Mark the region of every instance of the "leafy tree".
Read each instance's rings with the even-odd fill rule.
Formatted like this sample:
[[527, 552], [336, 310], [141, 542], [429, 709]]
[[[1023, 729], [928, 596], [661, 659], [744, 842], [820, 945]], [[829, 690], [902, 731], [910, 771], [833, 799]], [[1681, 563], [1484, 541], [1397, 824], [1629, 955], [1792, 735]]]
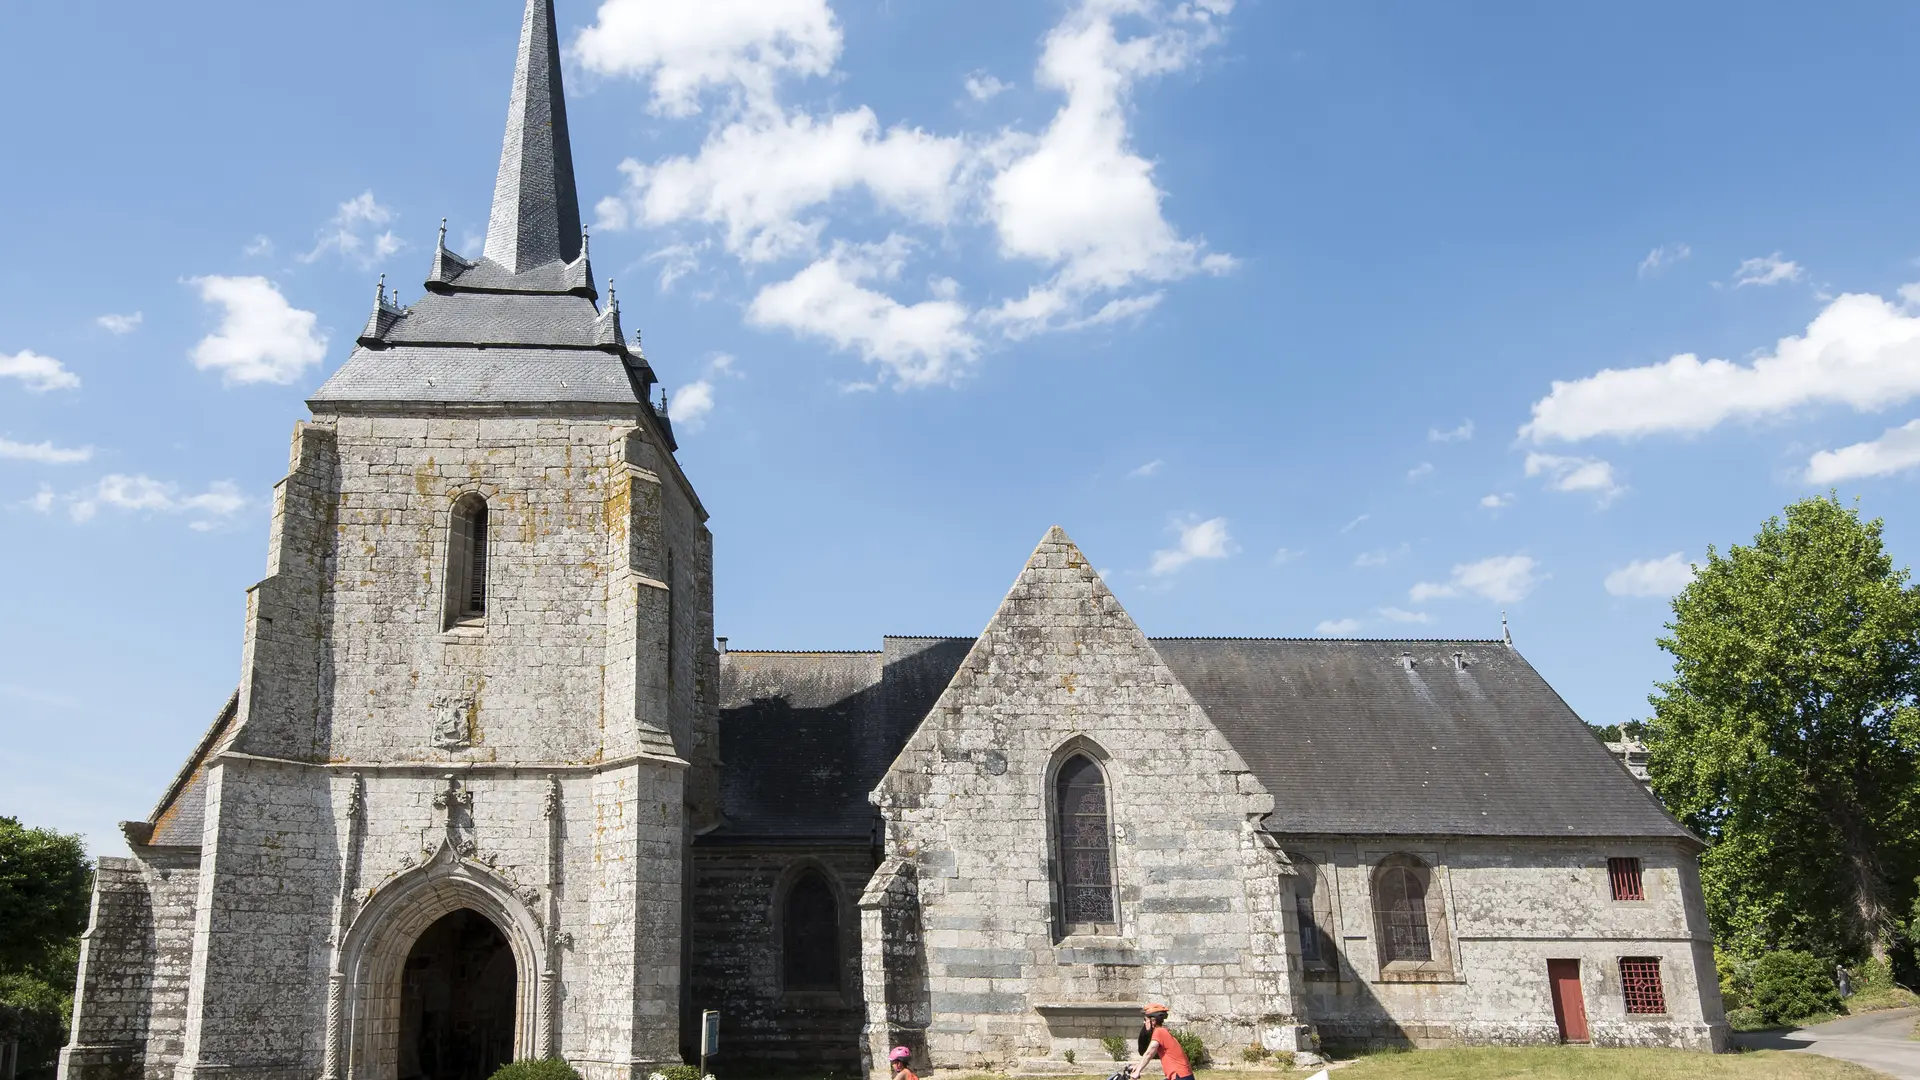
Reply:
[[1675, 657], [1674, 675], [1650, 698], [1655, 714], [1647, 727], [1653, 787], [1667, 806], [1710, 844], [1701, 873], [1715, 932], [1734, 951], [1751, 957], [1773, 948], [1800, 948], [1819, 955], [1886, 958], [1902, 937], [1899, 915], [1912, 904], [1920, 855], [1920, 596], [1883, 550], [1881, 520], [1866, 521], [1832, 496], [1799, 501], [1765, 524], [1751, 546], [1709, 551], [1694, 580], [1673, 601], [1674, 618], [1660, 644]]
[[91, 888], [91, 867], [79, 837], [24, 827], [14, 818], [0, 817], [0, 1041], [18, 1039], [22, 1078], [51, 1076], [57, 1053], [66, 1035], [78, 958], [78, 938], [87, 921]]

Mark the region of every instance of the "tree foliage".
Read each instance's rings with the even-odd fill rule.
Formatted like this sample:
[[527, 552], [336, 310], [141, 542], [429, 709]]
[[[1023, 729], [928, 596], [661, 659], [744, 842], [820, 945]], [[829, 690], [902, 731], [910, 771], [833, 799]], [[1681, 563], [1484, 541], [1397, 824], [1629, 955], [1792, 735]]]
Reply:
[[1902, 938], [1900, 918], [1912, 902], [1920, 861], [1920, 595], [1883, 549], [1882, 526], [1830, 497], [1799, 501], [1765, 524], [1751, 546], [1734, 545], [1723, 555], [1710, 548], [1694, 579], [1673, 601], [1674, 618], [1660, 644], [1674, 656], [1674, 678], [1658, 685], [1647, 733], [1653, 786], [1669, 808], [1710, 844], [1701, 869], [1710, 913], [1718, 939], [1743, 956], [1788, 947], [1834, 957], [1886, 956]]
[[88, 917], [92, 870], [79, 837], [24, 827], [14, 818], [0, 817], [0, 1039], [17, 1038], [20, 1044], [20, 1074], [23, 1080], [51, 1075], [70, 1020], [72, 995], [78, 960], [78, 940]]

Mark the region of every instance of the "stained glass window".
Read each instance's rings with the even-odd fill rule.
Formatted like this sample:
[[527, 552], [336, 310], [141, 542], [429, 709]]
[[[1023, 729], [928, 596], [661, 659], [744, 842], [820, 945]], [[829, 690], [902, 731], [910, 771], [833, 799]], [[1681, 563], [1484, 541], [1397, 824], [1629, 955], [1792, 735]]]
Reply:
[[1087, 756], [1077, 755], [1063, 765], [1056, 780], [1057, 816], [1060, 839], [1061, 894], [1065, 921], [1069, 929], [1087, 929], [1114, 924], [1112, 850], [1105, 779], [1098, 765]]

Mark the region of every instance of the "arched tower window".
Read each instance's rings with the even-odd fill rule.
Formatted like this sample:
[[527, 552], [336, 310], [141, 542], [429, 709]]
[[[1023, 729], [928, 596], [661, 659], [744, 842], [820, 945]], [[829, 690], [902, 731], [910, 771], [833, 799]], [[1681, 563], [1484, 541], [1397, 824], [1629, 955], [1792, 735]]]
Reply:
[[1055, 818], [1058, 830], [1057, 881], [1065, 933], [1112, 933], [1117, 931], [1113, 883], [1113, 852], [1106, 781], [1102, 769], [1093, 758], [1080, 752], [1065, 760], [1055, 778]]
[[794, 879], [785, 896], [782, 914], [782, 971], [784, 988], [789, 991], [838, 991], [841, 985], [838, 902], [832, 887], [821, 872], [810, 867]]
[[1397, 856], [1377, 872], [1374, 885], [1376, 910], [1378, 914], [1380, 962], [1384, 965], [1398, 961], [1424, 963], [1434, 960], [1428, 912], [1428, 876], [1426, 867], [1410, 857]]
[[477, 494], [466, 494], [455, 503], [451, 516], [447, 568], [447, 626], [484, 623], [487, 601], [488, 511], [485, 499]]

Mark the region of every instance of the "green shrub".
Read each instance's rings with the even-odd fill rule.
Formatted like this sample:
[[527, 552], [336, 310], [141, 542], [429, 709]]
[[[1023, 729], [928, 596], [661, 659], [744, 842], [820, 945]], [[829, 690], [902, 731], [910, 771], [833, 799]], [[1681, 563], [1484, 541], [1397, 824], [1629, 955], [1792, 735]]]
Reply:
[[1263, 1044], [1255, 1043], [1243, 1049], [1241, 1056], [1242, 1060], [1251, 1064], [1263, 1062], [1273, 1055]]
[[1210, 1055], [1201, 1037], [1195, 1033], [1177, 1030], [1170, 1032], [1182, 1048], [1193, 1068], [1197, 1070], [1211, 1064]]
[[1296, 1061], [1294, 1051], [1274, 1051], [1271, 1058], [1273, 1066], [1283, 1069], [1295, 1069]]
[[1841, 1001], [1827, 964], [1809, 953], [1794, 951], [1778, 951], [1763, 955], [1753, 966], [1751, 1005], [1769, 1024], [1801, 1020], [1814, 1014], [1839, 1012]]
[[1128, 1039], [1120, 1036], [1101, 1037], [1101, 1043], [1114, 1062], [1126, 1061], [1129, 1047]]
[[1751, 963], [1740, 958], [1716, 946], [1714, 952], [1717, 975], [1724, 1008], [1730, 1012], [1746, 1006], [1751, 989]]
[[1852, 969], [1853, 987], [1856, 993], [1872, 993], [1892, 990], [1896, 986], [1891, 966], [1886, 961], [1870, 959]]
[[1070, 1065], [1075, 1063], [1076, 1057], [1076, 1051], [1069, 1049], [1064, 1052], [1063, 1056], [1065, 1061]]
[[696, 1066], [684, 1064], [667, 1066], [659, 1070], [657, 1074], [665, 1080], [703, 1080], [700, 1071]]
[[502, 1066], [491, 1076], [489, 1080], [581, 1080], [580, 1074], [566, 1061], [558, 1058], [530, 1059], [515, 1061]]

